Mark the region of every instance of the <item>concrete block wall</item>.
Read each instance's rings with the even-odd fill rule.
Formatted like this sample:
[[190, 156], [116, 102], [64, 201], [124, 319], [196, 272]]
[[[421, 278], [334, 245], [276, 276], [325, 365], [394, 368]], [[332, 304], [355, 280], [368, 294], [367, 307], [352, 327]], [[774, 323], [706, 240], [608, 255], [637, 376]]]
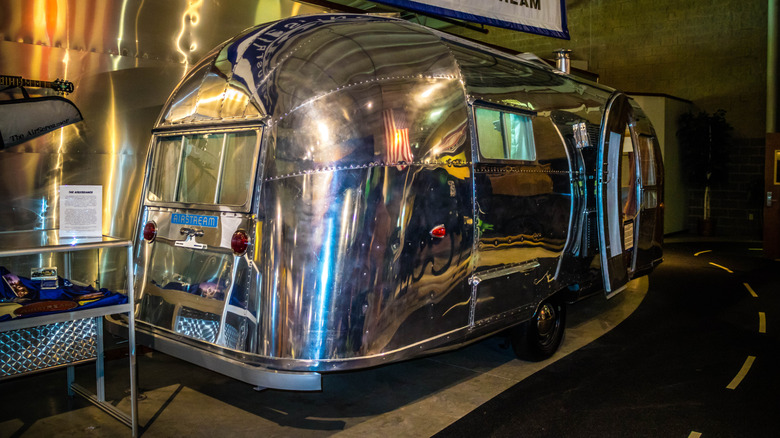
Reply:
[[[736, 142], [734, 149], [729, 156], [729, 172], [727, 180], [714, 185], [711, 190], [710, 200], [711, 214], [715, 222], [715, 235], [736, 237], [760, 240], [763, 232], [763, 181], [765, 139], [741, 139]], [[703, 216], [703, 207], [704, 189], [689, 189], [688, 194], [688, 207], [687, 226], [692, 233], [697, 232], [699, 219]]]
[[[632, 93], [662, 93], [692, 101], [697, 108], [711, 113], [719, 109], [726, 109], [726, 119], [733, 127], [738, 146], [732, 156], [737, 161], [731, 165], [733, 187], [724, 188], [724, 197], [713, 196], [713, 213], [719, 220], [718, 232], [739, 235], [760, 233], [760, 210], [755, 210], [752, 222], [748, 220], [750, 212], [742, 209], [748, 194], [743, 191], [755, 178], [763, 178], [763, 148], [766, 128], [766, 102], [767, 0], [588, 0], [566, 0], [571, 41], [533, 35], [490, 27], [487, 35], [452, 27], [450, 31], [515, 50], [534, 53], [543, 58], [554, 59], [553, 51], [561, 48], [572, 49], [573, 65], [587, 65], [587, 70], [599, 74], [601, 83]], [[689, 223], [702, 213], [692, 201], [689, 213]], [[695, 198], [696, 190], [691, 190], [689, 196]]]

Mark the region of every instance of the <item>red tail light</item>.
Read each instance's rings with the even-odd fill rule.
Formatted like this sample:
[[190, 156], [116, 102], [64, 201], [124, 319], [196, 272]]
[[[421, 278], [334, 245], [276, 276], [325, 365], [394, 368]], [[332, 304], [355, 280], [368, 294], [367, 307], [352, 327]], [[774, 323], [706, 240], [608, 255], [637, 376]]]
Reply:
[[144, 239], [150, 242], [154, 241], [155, 237], [156, 239], [157, 229], [156, 224], [152, 221], [150, 221], [145, 224], [143, 231], [143, 235]]
[[446, 229], [444, 225], [439, 225], [435, 227], [428, 233], [433, 237], [436, 238], [444, 238], [446, 235]]
[[249, 237], [247, 233], [243, 230], [238, 229], [233, 235], [231, 241], [231, 247], [233, 251], [236, 255], [243, 255], [246, 251], [248, 247], [249, 243]]

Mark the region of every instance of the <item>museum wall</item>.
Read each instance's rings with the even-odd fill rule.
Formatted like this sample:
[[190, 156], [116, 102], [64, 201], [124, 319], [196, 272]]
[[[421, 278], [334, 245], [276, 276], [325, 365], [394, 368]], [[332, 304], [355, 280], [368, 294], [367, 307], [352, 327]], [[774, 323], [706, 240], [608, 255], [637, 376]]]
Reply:
[[[163, 102], [189, 66], [216, 44], [251, 25], [289, 15], [318, 12], [323, 9], [288, 0], [240, 0], [227, 4], [213, 0], [194, 2], [183, 0], [150, 3], [139, 0], [100, 2], [81, 0], [40, 1], [8, 0], [0, 3], [0, 72], [41, 80], [65, 78], [76, 83], [76, 91], [68, 96], [82, 111], [85, 121], [10, 149], [0, 151], [0, 169], [14, 169], [0, 189], [0, 223], [3, 229], [53, 228], [57, 217], [56, 186], [67, 183], [105, 185], [105, 233], [127, 237], [132, 235], [149, 132]], [[661, 93], [692, 101], [698, 108], [711, 112], [723, 108], [737, 138], [730, 181], [721, 185], [713, 195], [713, 214], [721, 220], [718, 231], [729, 235], [760, 233], [760, 207], [749, 212], [745, 192], [762, 173], [761, 148], [756, 146], [764, 136], [766, 73], [766, 1], [705, 0], [673, 1], [567, 0], [570, 42], [490, 27], [487, 35], [452, 25], [445, 30], [490, 43], [552, 59], [552, 51], [561, 47], [573, 50], [573, 65], [597, 73], [602, 83], [633, 93]], [[699, 211], [690, 207], [688, 223], [695, 223]], [[698, 206], [695, 191], [688, 191], [689, 205]]]
[[[103, 185], [103, 234], [127, 238], [133, 237], [144, 174], [146, 154], [153, 126], [165, 101], [189, 68], [217, 45], [253, 25], [294, 15], [324, 12], [325, 9], [287, 0], [233, 0], [228, 3], [211, 0], [193, 2], [186, 0], [151, 2], [140, 0], [114, 1], [63, 0], [52, 1], [4, 0], [0, 2], [0, 74], [47, 81], [61, 78], [73, 82], [75, 90], [66, 96], [81, 110], [84, 120], [0, 151], [0, 231], [58, 228], [58, 186], [65, 184]], [[0, 100], [21, 97], [20, 88], [0, 92]], [[31, 95], [56, 94], [51, 90], [29, 88]]]
[[[460, 28], [451, 27], [448, 31], [520, 51], [532, 52], [543, 58], [552, 59], [554, 49], [564, 48], [572, 50], [573, 67], [586, 69], [599, 75], [601, 83], [632, 93], [661, 93], [692, 101], [697, 108], [711, 113], [719, 109], [726, 110], [726, 119], [734, 128], [735, 145], [730, 156], [729, 179], [715, 187], [712, 196], [712, 214], [716, 221], [717, 234], [758, 238], [761, 234], [761, 204], [753, 199], [761, 194], [750, 192], [763, 177], [763, 149], [766, 113], [767, 2], [763, 0], [690, 0], [686, 1], [660, 0], [567, 0], [570, 41], [493, 28], [486, 35]], [[702, 190], [688, 190], [688, 225], [693, 232], [701, 213]]]

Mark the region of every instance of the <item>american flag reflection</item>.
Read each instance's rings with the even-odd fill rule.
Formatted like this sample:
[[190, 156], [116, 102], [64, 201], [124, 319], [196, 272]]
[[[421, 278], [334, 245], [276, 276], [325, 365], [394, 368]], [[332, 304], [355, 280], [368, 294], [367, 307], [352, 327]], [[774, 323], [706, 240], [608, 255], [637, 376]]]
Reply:
[[409, 139], [409, 127], [403, 110], [395, 109], [388, 109], [383, 111], [383, 117], [384, 121], [386, 150], [387, 161], [391, 163], [406, 162], [411, 163], [414, 158], [411, 149]]

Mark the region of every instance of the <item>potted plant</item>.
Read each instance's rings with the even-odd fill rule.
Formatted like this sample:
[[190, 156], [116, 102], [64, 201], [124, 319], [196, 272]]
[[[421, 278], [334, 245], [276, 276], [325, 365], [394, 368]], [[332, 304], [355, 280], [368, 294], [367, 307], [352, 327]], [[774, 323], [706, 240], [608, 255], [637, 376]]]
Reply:
[[677, 134], [681, 149], [681, 163], [689, 183], [692, 187], [704, 190], [703, 209], [703, 215], [699, 223], [699, 233], [703, 235], [712, 235], [714, 231], [714, 222], [711, 215], [710, 203], [712, 188], [725, 181], [727, 177], [728, 153], [732, 145], [731, 136], [732, 126], [725, 120], [725, 110], [719, 110], [712, 114], [703, 111], [696, 114], [689, 112], [680, 116]]

